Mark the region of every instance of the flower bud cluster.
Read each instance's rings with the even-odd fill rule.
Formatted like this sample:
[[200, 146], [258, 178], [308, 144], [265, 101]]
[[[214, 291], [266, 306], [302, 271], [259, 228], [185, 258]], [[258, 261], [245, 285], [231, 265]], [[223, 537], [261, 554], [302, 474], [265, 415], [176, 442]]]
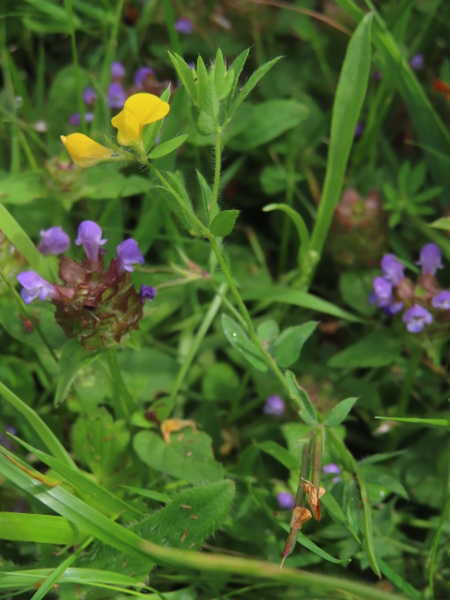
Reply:
[[[116, 345], [133, 329], [138, 329], [138, 324], [143, 315], [143, 304], [154, 299], [157, 290], [144, 284], [138, 294], [131, 282], [130, 274], [134, 264], [142, 264], [144, 259], [136, 241], [132, 238], [125, 240], [117, 246], [117, 257], [112, 259], [109, 267], [105, 269], [103, 245], [108, 241], [103, 238], [101, 228], [94, 221], [85, 221], [80, 224], [75, 244], [83, 247], [87, 257], [79, 263], [68, 257], [61, 258], [59, 265], [59, 275], [62, 283], [51, 284], [34, 271], [19, 272], [17, 279], [22, 286], [21, 295], [26, 305], [37, 298], [42, 301], [49, 299], [56, 308], [55, 319], [69, 338], [77, 337], [86, 349], [104, 348]], [[40, 245], [45, 247], [47, 252], [58, 253], [62, 248], [67, 249], [70, 240], [61, 228], [52, 228], [41, 233], [43, 240]]]
[[373, 288], [369, 300], [372, 304], [376, 303], [387, 315], [391, 316], [404, 310], [402, 320], [405, 324], [408, 331], [412, 333], [419, 333], [436, 320], [442, 321], [450, 319], [450, 291], [441, 289], [436, 279], [436, 274], [438, 270], [443, 268], [441, 252], [437, 244], [429, 243], [422, 248], [419, 261], [415, 263], [421, 267], [421, 272], [415, 283], [404, 274], [405, 266], [392, 254], [384, 255], [381, 261], [382, 276], [375, 277], [373, 281]]

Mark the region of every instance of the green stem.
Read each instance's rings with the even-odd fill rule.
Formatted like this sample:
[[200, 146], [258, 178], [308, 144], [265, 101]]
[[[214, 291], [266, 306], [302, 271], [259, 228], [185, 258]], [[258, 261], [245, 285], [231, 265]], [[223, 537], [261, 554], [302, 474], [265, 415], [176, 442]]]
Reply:
[[417, 370], [419, 366], [423, 351], [421, 346], [418, 344], [413, 347], [408, 362], [406, 373], [403, 379], [402, 387], [396, 412], [399, 417], [408, 417], [407, 413], [410, 399], [411, 391], [415, 378]]
[[74, 24], [72, 0], [64, 0], [65, 7], [68, 17], [70, 30], [72, 57], [75, 76], [75, 83], [77, 99], [77, 104], [80, 115], [80, 124], [82, 133], [87, 134], [87, 127], [85, 117], [85, 109], [82, 94], [82, 90], [80, 68], [78, 58]]
[[116, 418], [123, 418], [128, 421], [131, 415], [137, 410], [137, 406], [133, 398], [125, 385], [117, 359], [116, 349], [112, 349], [107, 352], [106, 357], [113, 386], [113, 391], [115, 404]]
[[210, 216], [209, 222], [211, 222], [218, 213], [218, 199], [220, 182], [221, 168], [221, 156], [222, 148], [221, 137], [221, 133], [219, 130], [216, 134], [215, 147], [215, 168], [213, 188], [213, 192], [210, 210], [209, 212]]

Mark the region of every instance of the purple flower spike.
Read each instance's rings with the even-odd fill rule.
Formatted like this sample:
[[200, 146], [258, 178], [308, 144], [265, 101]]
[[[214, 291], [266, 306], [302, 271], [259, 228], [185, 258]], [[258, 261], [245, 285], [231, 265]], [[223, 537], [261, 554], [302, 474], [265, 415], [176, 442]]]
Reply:
[[281, 416], [285, 410], [285, 404], [283, 400], [280, 396], [276, 395], [272, 395], [267, 398], [263, 411], [265, 414], [269, 414], [277, 416]]
[[135, 78], [134, 77], [135, 84], [139, 89], [143, 89], [145, 85], [146, 81], [149, 76], [154, 74], [154, 70], [148, 67], [144, 66], [140, 68], [136, 71]]
[[22, 272], [17, 275], [17, 279], [23, 287], [21, 291], [21, 296], [25, 303], [26, 304], [30, 304], [35, 298], [39, 298], [39, 300], [43, 301], [48, 297], [51, 299], [57, 298], [58, 295], [53, 285], [52, 285], [33, 271], [28, 271], [26, 272]]
[[424, 67], [424, 56], [421, 54], [416, 54], [411, 58], [410, 63], [410, 67], [414, 70], [422, 70]]
[[282, 492], [278, 493], [277, 498], [278, 504], [280, 508], [288, 510], [292, 510], [295, 506], [295, 500], [293, 495], [289, 492]]
[[144, 258], [139, 248], [137, 242], [131, 238], [124, 241], [117, 246], [118, 264], [119, 272], [125, 270], [130, 272], [134, 271], [132, 264], [140, 264], [144, 263]]
[[194, 29], [193, 24], [189, 19], [185, 17], [182, 17], [176, 21], [175, 26], [176, 31], [185, 35], [190, 35], [193, 33]]
[[432, 304], [435, 309], [450, 310], [450, 291], [442, 291], [432, 298]]
[[391, 254], [386, 254], [388, 255], [384, 255], [381, 261], [381, 268], [383, 272], [384, 278], [395, 286], [397, 286], [404, 278], [404, 267], [401, 262], [397, 259], [395, 255]]
[[82, 245], [89, 260], [96, 262], [98, 261], [99, 247], [107, 242], [107, 239], [102, 239], [102, 230], [94, 221], [83, 221], [78, 228], [78, 236], [74, 243], [77, 245]]
[[392, 284], [388, 281], [382, 277], [375, 277], [373, 281], [373, 291], [370, 297], [370, 303], [377, 303], [378, 307], [384, 307], [390, 305], [392, 302]]
[[156, 294], [156, 290], [155, 288], [150, 286], [142, 285], [140, 289], [140, 291], [141, 301], [143, 305], [148, 300], [150, 303], [155, 298]]
[[[79, 112], [78, 112], [76, 113], [75, 113], [69, 117], [69, 124], [76, 127], [80, 126], [81, 122], [81, 117]], [[88, 123], [92, 122], [94, 118], [94, 114], [90, 112], [86, 112], [85, 115], [85, 122]]]
[[412, 333], [416, 333], [420, 332], [424, 329], [425, 325], [431, 324], [433, 321], [433, 317], [426, 309], [419, 305], [415, 305], [405, 312], [402, 318], [402, 320], [406, 325], [408, 331]]
[[122, 109], [124, 105], [127, 98], [127, 94], [126, 92], [120, 83], [110, 83], [108, 90], [108, 104], [110, 108], [117, 109]]
[[115, 61], [111, 63], [111, 77], [114, 78], [121, 78], [125, 76], [126, 72], [124, 65], [121, 62]]
[[426, 275], [427, 274], [435, 275], [438, 269], [444, 268], [441, 261], [441, 252], [438, 246], [433, 243], [429, 243], [424, 246], [421, 250], [420, 255], [420, 260], [415, 263], [422, 267], [422, 274]]
[[70, 247], [70, 239], [67, 233], [65, 233], [61, 227], [55, 226], [57, 227], [52, 227], [47, 230], [41, 230], [40, 233], [42, 239], [37, 248], [43, 255], [52, 254], [58, 255], [63, 253]]
[[92, 87], [89, 86], [84, 89], [82, 95], [84, 103], [89, 106], [93, 106], [94, 105], [97, 98], [97, 94]]

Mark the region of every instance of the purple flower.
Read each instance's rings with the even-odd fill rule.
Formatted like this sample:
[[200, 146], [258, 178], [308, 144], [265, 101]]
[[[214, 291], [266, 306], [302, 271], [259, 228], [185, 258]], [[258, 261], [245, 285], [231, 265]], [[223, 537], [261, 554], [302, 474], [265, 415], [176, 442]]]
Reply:
[[89, 260], [96, 262], [98, 261], [99, 246], [104, 245], [107, 241], [107, 239], [102, 239], [102, 230], [95, 222], [86, 220], [81, 223], [78, 229], [78, 236], [74, 243], [77, 245], [82, 245]]
[[21, 291], [21, 296], [25, 304], [30, 304], [37, 296], [42, 302], [48, 297], [51, 299], [57, 298], [58, 295], [53, 285], [48, 282], [33, 271], [28, 271], [26, 272], [22, 272], [17, 275], [17, 279], [23, 287]]
[[148, 67], [144, 66], [140, 68], [136, 71], [135, 78], [134, 77], [135, 84], [139, 89], [143, 89], [147, 79], [149, 76], [154, 74], [154, 70]]
[[[81, 116], [79, 112], [72, 114], [69, 118], [69, 124], [73, 126], [79, 126], [81, 123]], [[88, 123], [92, 122], [94, 118], [94, 114], [91, 112], [86, 112], [84, 116], [85, 116], [85, 122]]]
[[194, 29], [193, 24], [189, 19], [185, 17], [182, 17], [176, 21], [175, 26], [176, 31], [185, 35], [189, 35], [192, 34]]
[[382, 307], [390, 305], [392, 302], [392, 284], [388, 281], [382, 277], [374, 277], [373, 284], [373, 291], [371, 295], [369, 300], [371, 304], [376, 302], [378, 307]]
[[450, 310], [450, 291], [446, 291], [444, 290], [439, 293], [435, 296], [433, 297], [432, 302], [433, 307], [439, 309], [446, 310]]
[[90, 106], [94, 105], [97, 98], [97, 94], [91, 86], [89, 86], [84, 89], [82, 94], [83, 100], [86, 105]]
[[387, 254], [382, 257], [381, 263], [381, 269], [382, 269], [384, 278], [395, 286], [397, 286], [404, 278], [404, 267], [394, 254]]
[[362, 134], [364, 130], [364, 125], [358, 122], [355, 128], [354, 136], [355, 138], [359, 138]]
[[140, 293], [142, 305], [143, 303], [144, 305], [147, 299], [150, 302], [155, 298], [156, 294], [156, 289], [153, 287], [145, 285], [142, 285], [140, 289]]
[[373, 74], [373, 78], [376, 80], [381, 80], [383, 76], [382, 72], [380, 70], [376, 70]]
[[424, 66], [424, 56], [421, 54], [416, 54], [411, 58], [410, 63], [409, 62], [410, 66], [413, 70], [422, 70]]
[[270, 414], [280, 416], [284, 413], [285, 409], [285, 404], [283, 400], [280, 396], [276, 395], [272, 395], [267, 398], [263, 411], [266, 414]]
[[127, 98], [127, 94], [121, 84], [113, 82], [109, 85], [108, 92], [108, 104], [110, 108], [117, 109], [122, 109]]
[[115, 61], [111, 63], [111, 77], [114, 78], [121, 78], [125, 76], [126, 72], [124, 65], [121, 62]]
[[[342, 472], [341, 471], [338, 465], [334, 463], [331, 463], [324, 465], [322, 470], [324, 474], [334, 474], [338, 475]], [[332, 479], [333, 483], [338, 483], [336, 482], [340, 481], [340, 477], [335, 477]]]
[[295, 506], [295, 499], [293, 495], [289, 492], [282, 492], [278, 493], [277, 498], [278, 504], [280, 508], [288, 510], [292, 510]]
[[438, 246], [433, 243], [429, 243], [424, 246], [421, 250], [420, 255], [420, 260], [415, 263], [422, 267], [422, 274], [428, 274], [435, 275], [437, 270], [444, 268], [441, 261], [441, 252]]
[[424, 329], [425, 325], [431, 324], [433, 320], [432, 316], [426, 309], [419, 305], [415, 305], [405, 312], [402, 318], [402, 320], [406, 325], [408, 331], [412, 333], [416, 333], [420, 332]]
[[67, 233], [65, 233], [61, 227], [57, 226], [56, 227], [52, 227], [47, 230], [41, 230], [40, 233], [42, 239], [37, 248], [43, 255], [52, 254], [62, 254], [70, 247], [70, 239]]
[[390, 304], [383, 307], [384, 312], [389, 316], [392, 316], [402, 310], [403, 306], [403, 302], [398, 301], [400, 302], [393, 302]]
[[119, 272], [125, 270], [130, 272], [134, 271], [132, 264], [140, 264], [144, 263], [144, 258], [139, 248], [137, 242], [131, 238], [124, 241], [117, 246], [118, 264], [118, 268]]

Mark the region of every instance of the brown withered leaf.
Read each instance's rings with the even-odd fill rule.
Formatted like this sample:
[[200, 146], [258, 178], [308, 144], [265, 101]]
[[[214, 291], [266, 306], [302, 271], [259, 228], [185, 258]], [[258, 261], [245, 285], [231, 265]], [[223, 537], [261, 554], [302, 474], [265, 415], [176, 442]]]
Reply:
[[316, 488], [311, 482], [303, 478], [302, 479], [306, 482], [302, 484], [302, 487], [308, 497], [308, 501], [313, 513], [315, 519], [320, 521], [321, 517], [320, 501], [320, 497], [324, 496], [325, 490], [322, 486], [319, 486], [318, 491]]
[[297, 531], [301, 530], [303, 523], [307, 522], [312, 517], [311, 513], [308, 509], [303, 507], [297, 506], [293, 510], [291, 519], [290, 528]]
[[196, 423], [192, 420], [170, 419], [162, 421], [160, 428], [164, 441], [168, 444], [170, 444], [170, 434], [181, 430], [187, 427], [192, 427], [196, 433], [198, 432]]

